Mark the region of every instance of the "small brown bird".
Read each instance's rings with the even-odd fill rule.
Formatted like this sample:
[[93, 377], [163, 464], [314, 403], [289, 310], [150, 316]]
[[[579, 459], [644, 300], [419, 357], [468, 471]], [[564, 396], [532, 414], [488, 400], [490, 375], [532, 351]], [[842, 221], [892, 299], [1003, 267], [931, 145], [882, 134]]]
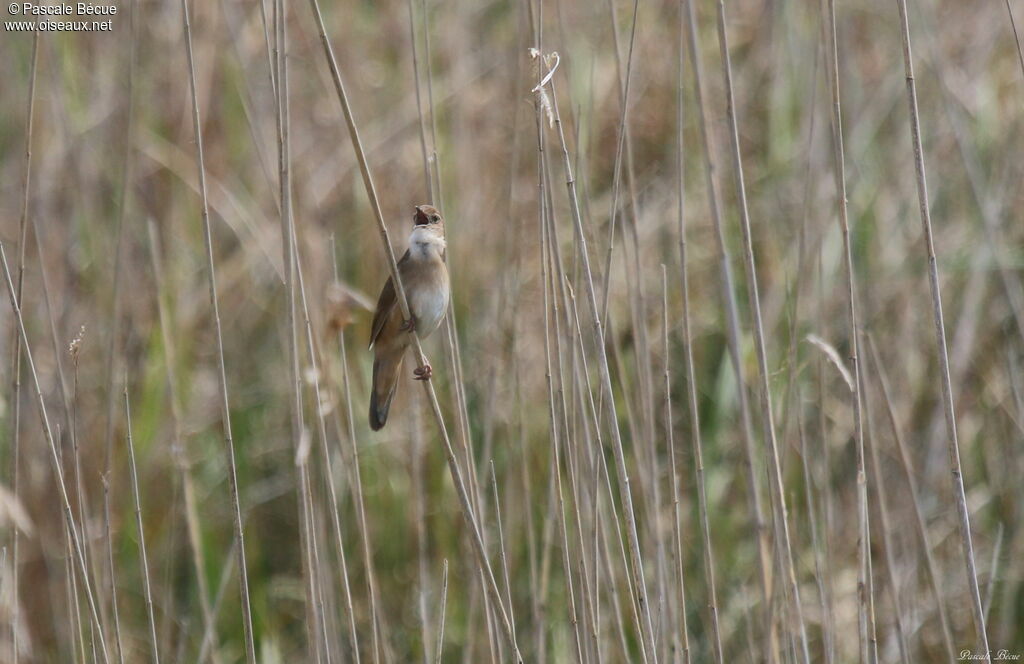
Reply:
[[[448, 273], [444, 260], [446, 245], [443, 220], [437, 209], [427, 204], [415, 207], [414, 225], [409, 240], [409, 247], [398, 263], [399, 272], [408, 300], [411, 316], [411, 320], [403, 320], [402, 307], [398, 304], [393, 281], [389, 277], [380, 294], [372, 324], [370, 344], [374, 351], [374, 359], [368, 421], [373, 430], [379, 430], [386, 424], [389, 410], [396, 389], [405, 352], [412, 342], [410, 333], [415, 332], [423, 339], [437, 329], [448, 308], [450, 290]], [[426, 364], [413, 371], [416, 380], [428, 380], [432, 374], [430, 365]]]

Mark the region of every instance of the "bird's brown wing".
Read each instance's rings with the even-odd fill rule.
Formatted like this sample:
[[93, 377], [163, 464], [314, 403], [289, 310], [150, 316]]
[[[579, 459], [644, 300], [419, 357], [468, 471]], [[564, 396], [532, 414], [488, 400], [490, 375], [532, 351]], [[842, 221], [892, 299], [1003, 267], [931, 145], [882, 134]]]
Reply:
[[[383, 329], [392, 311], [397, 304], [396, 291], [391, 277], [389, 277], [382, 290], [379, 296], [374, 316], [372, 323], [370, 341], [369, 346], [372, 347]], [[399, 267], [408, 262], [410, 255], [408, 249], [398, 263]]]

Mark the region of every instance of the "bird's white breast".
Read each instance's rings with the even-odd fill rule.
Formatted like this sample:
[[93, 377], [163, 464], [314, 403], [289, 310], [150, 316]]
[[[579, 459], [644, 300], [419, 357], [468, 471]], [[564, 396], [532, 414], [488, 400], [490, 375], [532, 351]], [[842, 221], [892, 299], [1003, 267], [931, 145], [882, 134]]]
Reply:
[[409, 295], [412, 312], [417, 320], [417, 332], [422, 337], [429, 335], [438, 327], [448, 308], [449, 290], [446, 278], [442, 283], [436, 283], [442, 280], [412, 289]]

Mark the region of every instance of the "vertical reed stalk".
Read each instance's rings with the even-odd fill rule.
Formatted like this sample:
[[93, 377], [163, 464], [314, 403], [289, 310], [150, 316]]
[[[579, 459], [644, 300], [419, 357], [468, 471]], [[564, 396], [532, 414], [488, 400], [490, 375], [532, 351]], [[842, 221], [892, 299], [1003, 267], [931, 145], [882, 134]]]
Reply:
[[153, 663], [158, 664], [160, 662], [156, 629], [156, 625], [151, 587], [140, 496], [131, 424], [131, 415], [128, 388], [126, 379], [123, 392], [125, 412], [127, 447], [129, 455], [129, 468], [139, 541], [140, 562], [143, 582], [143, 587], [149, 623]]
[[583, 273], [594, 331], [604, 396], [608, 404], [607, 414], [609, 427], [611, 431], [621, 501], [626, 521], [632, 572], [638, 610], [643, 619], [640, 637], [648, 658], [656, 664], [657, 659], [652, 616], [648, 600], [638, 533], [623, 445], [618, 425], [618, 417], [614, 399], [605, 339], [590, 260], [583, 229], [573, 172], [560, 116], [553, 79], [549, 84], [551, 88], [551, 102], [563, 157], [563, 163], [576, 239], [576, 246], [583, 268]]
[[[20, 308], [22, 300], [27, 232], [30, 209], [32, 142], [38, 58], [39, 34], [38, 30], [34, 32], [29, 77], [29, 92], [27, 104], [25, 139], [25, 163], [22, 193], [22, 206], [19, 226], [16, 302]], [[11, 368], [11, 406], [12, 490], [16, 499], [20, 500], [20, 416], [21, 386], [21, 336], [13, 329]], [[20, 635], [20, 560], [19, 556], [20, 530], [16, 526], [12, 531], [12, 646], [12, 664], [18, 664], [21, 650]]]
[[706, 187], [721, 274], [720, 284], [726, 316], [728, 348], [737, 388], [743, 434], [748, 501], [754, 529], [758, 539], [758, 570], [764, 620], [763, 651], [769, 664], [778, 660], [778, 646], [772, 616], [772, 563], [767, 524], [765, 520], [755, 463], [754, 434], [749, 402], [746, 375], [742, 354], [738, 307], [731, 257], [725, 239], [721, 200], [718, 186], [716, 152], [705, 99], [702, 67], [693, 0], [681, 0], [680, 12], [685, 15], [687, 49], [694, 78], [693, 89], [698, 109], [697, 117], [705, 168]]
[[808, 664], [810, 660], [806, 631], [790, 536], [780, 457], [773, 418], [767, 354], [747, 200], [740, 145], [724, 5], [723, 0], [717, 0], [717, 17], [718, 37], [727, 102], [727, 114], [730, 127], [730, 141], [744, 249], [744, 262], [759, 372], [761, 405], [764, 433], [770, 467], [769, 478], [772, 489], [771, 494], [775, 504], [775, 516], [778, 542], [789, 601], [793, 602], [801, 649], [801, 659]]
[[946, 422], [949, 465], [954, 500], [957, 508], [959, 532], [962, 548], [973, 619], [980, 651], [984, 653], [985, 661], [991, 661], [989, 646], [977, 575], [967, 502], [961, 464], [955, 411], [954, 406], [941, 293], [928, 196], [928, 191], [921, 134], [916, 85], [914, 74], [909, 23], [906, 0], [897, 0], [901, 30], [905, 76], [919, 207], [928, 263], [928, 272], [941, 382], [942, 397]]
[[861, 662], [877, 662], [877, 644], [874, 637], [874, 597], [869, 590], [872, 586], [869, 569], [871, 551], [862, 409], [861, 374], [859, 359], [859, 337], [852, 252], [848, 211], [844, 146], [839, 76], [839, 62], [835, 0], [828, 0], [828, 45], [831, 62], [829, 73], [831, 92], [836, 189], [836, 201], [843, 243], [843, 257], [846, 287], [850, 353], [848, 358], [853, 370], [853, 402], [854, 440], [856, 448], [856, 479], [858, 510], [858, 611], [860, 636]]
[[191, 108], [196, 147], [196, 163], [201, 203], [201, 215], [205, 245], [210, 306], [212, 311], [216, 340], [221, 415], [225, 446], [225, 451], [237, 545], [240, 599], [247, 664], [256, 664], [249, 585], [233, 437], [232, 433], [222, 330], [219, 312], [216, 278], [203, 151], [203, 145], [190, 22], [187, 0], [181, 1], [191, 97]]
[[929, 585], [942, 631], [943, 641], [950, 664], [956, 661], [951, 625], [940, 585], [941, 581], [924, 517], [918, 484], [909, 452], [898, 423], [892, 402], [885, 370], [872, 336], [868, 336], [867, 340], [874, 366], [874, 370], [885, 406], [886, 414], [893, 437], [896, 441], [901, 467], [905, 476], [915, 518], [915, 531], [924, 557]]
[[[686, 664], [690, 664], [690, 653], [689, 632], [686, 615], [686, 601], [680, 507], [680, 495], [672, 410], [671, 389], [668, 307], [668, 292], [666, 267], [662, 264], [662, 343], [664, 351], [664, 360], [663, 369], [665, 397], [664, 407], [665, 427], [668, 444], [673, 512], [674, 555], [676, 560], [675, 571], [677, 578], [679, 624], [675, 627], [679, 629], [678, 637], [681, 637], [682, 661]], [[682, 178], [680, 169], [680, 219], [682, 219]], [[680, 122], [679, 154], [681, 159], [682, 138], [681, 140], [682, 126]]]
[[[184, 509], [193, 569], [196, 577], [199, 602], [205, 633], [210, 635], [211, 649], [215, 663], [220, 664], [219, 650], [216, 640], [216, 628], [210, 602], [210, 593], [198, 511], [195, 498], [195, 489], [181, 428], [181, 410], [176, 373], [175, 348], [170, 316], [165, 304], [165, 284], [155, 224], [151, 218], [148, 222], [148, 248], [156, 291], [156, 299], [161, 336], [162, 357], [165, 368], [172, 429], [172, 455], [181, 478], [184, 498]], [[107, 551], [110, 555], [109, 564], [113, 567], [112, 551]], [[205, 658], [199, 657], [199, 663], [203, 662]]]

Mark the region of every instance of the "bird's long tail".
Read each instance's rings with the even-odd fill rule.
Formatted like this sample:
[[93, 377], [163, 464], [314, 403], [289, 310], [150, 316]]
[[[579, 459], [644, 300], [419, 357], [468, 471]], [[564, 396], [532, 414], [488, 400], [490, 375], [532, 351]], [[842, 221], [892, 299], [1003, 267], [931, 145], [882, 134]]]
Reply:
[[384, 427], [387, 421], [390, 406], [396, 390], [404, 353], [399, 352], [386, 354], [376, 357], [373, 366], [373, 383], [369, 406], [369, 421], [371, 429], [377, 431]]

